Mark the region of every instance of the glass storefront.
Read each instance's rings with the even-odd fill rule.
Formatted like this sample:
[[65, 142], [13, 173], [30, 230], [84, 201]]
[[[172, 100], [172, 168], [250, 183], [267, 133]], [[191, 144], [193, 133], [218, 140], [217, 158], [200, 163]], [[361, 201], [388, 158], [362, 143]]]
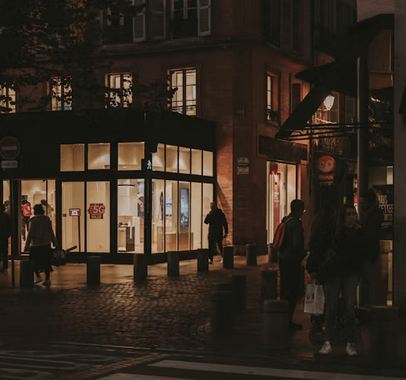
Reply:
[[297, 170], [296, 165], [273, 162], [267, 162], [267, 239], [268, 243], [272, 243], [275, 230], [282, 218], [290, 213], [290, 204], [297, 196]]

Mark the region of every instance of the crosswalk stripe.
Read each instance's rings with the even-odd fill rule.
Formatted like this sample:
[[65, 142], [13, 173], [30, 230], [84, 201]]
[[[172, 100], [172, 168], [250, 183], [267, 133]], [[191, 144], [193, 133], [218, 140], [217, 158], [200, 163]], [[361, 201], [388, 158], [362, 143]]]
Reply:
[[230, 365], [208, 363], [171, 360], [164, 360], [147, 365], [150, 367], [156, 367], [188, 370], [237, 374], [241, 374], [255, 376], [266, 376], [301, 379], [324, 380], [405, 380], [405, 378], [386, 377], [376, 376], [371, 376], [359, 374], [353, 374], [335, 373], [295, 370], [287, 369], [267, 368]]
[[190, 379], [182, 379], [171, 377], [154, 376], [150, 375], [129, 374], [123, 373], [116, 373], [118, 374], [109, 375], [109, 376], [98, 379], [99, 380], [192, 380]]

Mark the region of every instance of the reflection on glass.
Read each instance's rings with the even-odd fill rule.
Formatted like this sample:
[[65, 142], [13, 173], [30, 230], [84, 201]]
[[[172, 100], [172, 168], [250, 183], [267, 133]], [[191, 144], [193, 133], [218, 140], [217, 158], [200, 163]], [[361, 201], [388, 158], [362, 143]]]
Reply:
[[9, 214], [10, 214], [10, 181], [8, 180], [3, 180], [3, 203], [5, 207], [5, 212]]
[[71, 251], [73, 252], [84, 252], [85, 226], [85, 215], [86, 213], [84, 197], [85, 193], [85, 187], [84, 182], [62, 182], [62, 240], [61, 244], [63, 249], [67, 249], [74, 246], [78, 247]]
[[164, 223], [163, 219], [164, 209], [164, 180], [153, 179], [152, 182], [152, 249], [152, 253], [164, 252]]
[[88, 144], [88, 169], [91, 170], [110, 169], [110, 143], [99, 143], [95, 144]]
[[202, 183], [191, 183], [191, 211], [190, 215], [191, 221], [191, 249], [201, 249], [201, 234], [202, 218], [201, 219], [202, 212]]
[[203, 175], [206, 176], [213, 176], [213, 152], [203, 151]]
[[178, 156], [178, 150], [177, 146], [166, 145], [166, 171], [169, 172], [177, 172]]
[[190, 240], [190, 216], [191, 218], [190, 209], [190, 183], [184, 182], [179, 182], [179, 236], [179, 251], [189, 250], [190, 246], [189, 242]]
[[101, 181], [99, 182], [87, 182], [87, 203], [86, 207], [87, 213], [87, 252], [110, 252], [110, 183], [106, 181]]
[[202, 175], [202, 151], [197, 149], [192, 149], [192, 174], [197, 175]]
[[165, 161], [164, 163], [165, 157], [165, 153], [164, 155], [165, 150], [164, 148], [164, 144], [158, 144], [157, 151], [157, 152], [152, 154], [152, 161], [153, 171], [164, 171], [164, 167]]
[[166, 181], [165, 188], [166, 189], [165, 196], [165, 219], [165, 238], [166, 252], [178, 250], [178, 189], [178, 183], [175, 181]]
[[63, 171], [85, 171], [85, 160], [84, 156], [85, 152], [85, 144], [62, 144], [60, 147], [60, 154], [61, 158], [60, 165], [60, 169], [63, 173]]
[[118, 143], [118, 170], [141, 170], [141, 161], [144, 157], [144, 143], [142, 142], [140, 143]]
[[179, 150], [179, 172], [181, 173], [190, 174], [190, 149], [188, 148], [180, 147]]
[[204, 220], [206, 216], [210, 211], [210, 204], [213, 200], [213, 184], [203, 184], [203, 201], [201, 218], [203, 227], [202, 246], [204, 248], [208, 248], [208, 224], [204, 224]]
[[144, 250], [144, 179], [120, 179], [118, 182], [118, 252], [137, 252], [142, 253]]

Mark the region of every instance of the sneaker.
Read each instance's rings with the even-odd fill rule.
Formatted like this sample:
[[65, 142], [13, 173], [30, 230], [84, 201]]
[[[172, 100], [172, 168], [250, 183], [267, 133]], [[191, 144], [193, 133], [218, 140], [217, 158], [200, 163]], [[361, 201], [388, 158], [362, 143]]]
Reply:
[[[329, 341], [325, 341], [322, 347], [319, 352], [319, 354], [326, 355], [332, 352], [332, 348], [330, 343]], [[347, 348], [348, 350], [348, 345]]]
[[208, 263], [209, 261], [209, 264], [213, 264], [213, 259], [209, 259]]
[[42, 280], [41, 276], [37, 276], [36, 274], [35, 278], [34, 283], [38, 283], [42, 282]]
[[223, 258], [221, 258], [220, 263], [223, 263]]
[[46, 279], [43, 283], [44, 286], [50, 286], [51, 284], [50, 280], [48, 279]]
[[358, 354], [355, 348], [353, 343], [348, 343], [346, 348], [346, 352], [348, 356], [357, 356]]

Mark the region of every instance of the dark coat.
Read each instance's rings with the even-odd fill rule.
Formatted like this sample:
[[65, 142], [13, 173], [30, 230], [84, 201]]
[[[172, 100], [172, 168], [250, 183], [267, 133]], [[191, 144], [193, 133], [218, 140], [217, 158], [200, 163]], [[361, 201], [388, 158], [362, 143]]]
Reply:
[[11, 221], [8, 215], [4, 212], [0, 212], [0, 239], [3, 240], [7, 240], [10, 235], [11, 237]]
[[278, 257], [279, 261], [302, 261], [306, 254], [304, 247], [304, 235], [302, 223], [300, 218], [296, 217], [290, 214], [286, 217], [284, 217], [282, 221], [285, 221], [289, 218], [291, 218], [286, 224], [284, 237], [283, 242], [281, 247], [278, 251]]
[[224, 229], [224, 233], [228, 235], [228, 224], [225, 216], [221, 209], [217, 208], [215, 210], [211, 210], [206, 216], [204, 223], [209, 224], [208, 239], [223, 239], [223, 227]]

